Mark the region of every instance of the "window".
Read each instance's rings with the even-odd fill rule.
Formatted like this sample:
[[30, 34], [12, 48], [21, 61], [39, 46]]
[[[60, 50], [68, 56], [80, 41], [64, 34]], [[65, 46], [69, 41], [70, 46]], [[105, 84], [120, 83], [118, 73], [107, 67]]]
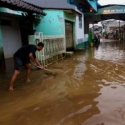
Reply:
[[79, 16], [79, 28], [82, 28], [82, 16]]

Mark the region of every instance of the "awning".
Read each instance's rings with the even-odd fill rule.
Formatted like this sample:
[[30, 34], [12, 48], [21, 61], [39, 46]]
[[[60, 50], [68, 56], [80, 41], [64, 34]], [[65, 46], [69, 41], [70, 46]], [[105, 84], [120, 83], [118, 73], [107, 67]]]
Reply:
[[36, 13], [44, 15], [47, 15], [41, 10], [43, 9], [39, 7], [29, 3], [25, 2], [21, 0], [0, 0], [0, 7], [4, 7], [14, 10], [18, 10], [23, 11]]
[[73, 5], [76, 5], [79, 10], [84, 13], [84, 12], [88, 12], [93, 11], [91, 12], [96, 12], [95, 9], [94, 10], [91, 4], [90, 4], [88, 0], [69, 0], [69, 3]]

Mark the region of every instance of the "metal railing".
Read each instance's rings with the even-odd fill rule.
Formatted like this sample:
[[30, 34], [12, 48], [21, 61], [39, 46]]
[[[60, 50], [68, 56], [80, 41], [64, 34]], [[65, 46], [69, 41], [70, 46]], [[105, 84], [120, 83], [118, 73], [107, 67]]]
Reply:
[[52, 64], [52, 63], [64, 58], [64, 54], [66, 51], [65, 39], [64, 36], [59, 35], [57, 36], [45, 36], [41, 33], [37, 33], [39, 32], [35, 33], [35, 35], [30, 35], [29, 38], [29, 44], [33, 44], [37, 45], [38, 42], [42, 42], [44, 43], [44, 47], [42, 51], [38, 52], [36, 52], [36, 55], [39, 60], [44, 66], [48, 66], [48, 65]]
[[65, 57], [63, 57], [63, 53], [67, 52], [66, 51], [65, 42], [64, 36], [44, 36], [42, 39], [43, 44], [44, 42], [44, 47], [40, 54], [41, 56], [41, 63], [45, 66], [46, 66], [63, 58]]

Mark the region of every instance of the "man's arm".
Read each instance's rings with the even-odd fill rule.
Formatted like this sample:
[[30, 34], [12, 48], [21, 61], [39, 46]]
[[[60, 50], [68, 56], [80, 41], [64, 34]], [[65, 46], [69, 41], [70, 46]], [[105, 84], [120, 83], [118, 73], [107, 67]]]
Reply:
[[30, 53], [29, 56], [32, 61], [33, 62], [35, 66], [40, 66], [42, 69], [43, 67], [37, 59], [35, 58], [34, 57], [32, 53]]

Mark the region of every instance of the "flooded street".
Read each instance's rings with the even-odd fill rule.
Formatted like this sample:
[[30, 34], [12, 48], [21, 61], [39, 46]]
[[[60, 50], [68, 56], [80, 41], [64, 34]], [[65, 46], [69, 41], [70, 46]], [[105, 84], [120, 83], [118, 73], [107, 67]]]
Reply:
[[47, 75], [42, 71], [33, 69], [31, 76], [31, 83], [25, 83], [25, 71], [22, 71], [16, 82], [14, 88], [16, 89], [12, 92], [8, 91], [9, 83], [10, 77], [11, 79], [12, 72], [1, 74], [0, 79], [0, 125], [125, 125], [125, 43], [119, 42], [114, 42], [101, 42], [99, 47], [87, 49], [85, 52], [80, 52], [74, 53], [73, 58], [67, 58], [51, 65], [47, 67], [57, 74], [55, 76]]

